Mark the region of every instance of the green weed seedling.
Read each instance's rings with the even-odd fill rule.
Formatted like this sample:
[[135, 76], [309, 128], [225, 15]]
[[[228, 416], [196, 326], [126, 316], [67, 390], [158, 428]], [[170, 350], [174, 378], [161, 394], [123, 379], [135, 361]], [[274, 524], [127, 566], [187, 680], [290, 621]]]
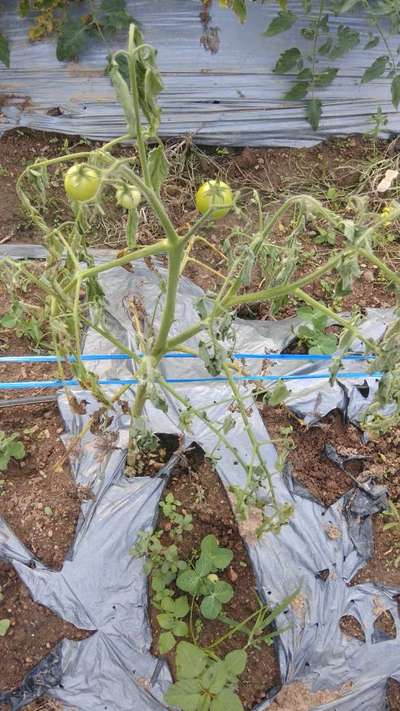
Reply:
[[231, 600], [234, 594], [232, 586], [225, 581], [220, 580], [217, 573], [226, 569], [232, 560], [233, 554], [230, 549], [220, 547], [214, 535], [211, 534], [202, 539], [200, 556], [193, 566], [181, 572], [177, 578], [176, 583], [179, 589], [201, 599], [200, 612], [207, 619], [216, 619], [221, 612], [223, 605]]
[[26, 454], [24, 444], [17, 438], [19, 437], [18, 433], [12, 433], [11, 435], [7, 436], [4, 431], [0, 431], [0, 471], [6, 471], [11, 460], [11, 459], [22, 460]]
[[243, 711], [243, 706], [238, 695], [235, 691], [238, 684], [238, 676], [246, 669], [247, 655], [244, 650], [236, 650], [229, 653], [222, 659], [212, 659], [202, 650], [192, 644], [183, 641], [178, 644], [176, 657], [177, 675], [177, 682], [171, 685], [165, 694], [165, 701], [172, 706], [176, 706], [183, 711], [229, 711]]

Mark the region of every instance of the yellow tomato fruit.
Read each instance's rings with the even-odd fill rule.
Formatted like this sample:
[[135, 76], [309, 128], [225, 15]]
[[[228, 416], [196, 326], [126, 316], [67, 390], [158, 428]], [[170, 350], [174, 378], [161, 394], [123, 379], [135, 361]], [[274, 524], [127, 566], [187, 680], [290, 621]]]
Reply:
[[201, 185], [196, 194], [195, 202], [197, 210], [202, 214], [206, 213], [211, 208], [213, 208], [209, 216], [216, 220], [220, 219], [228, 213], [233, 204], [233, 195], [231, 189], [225, 182], [216, 180], [209, 180]]
[[64, 181], [65, 190], [68, 196], [73, 200], [80, 202], [84, 202], [93, 198], [97, 193], [100, 183], [100, 177], [98, 172], [93, 168], [84, 163], [80, 163], [72, 166], [65, 174]]

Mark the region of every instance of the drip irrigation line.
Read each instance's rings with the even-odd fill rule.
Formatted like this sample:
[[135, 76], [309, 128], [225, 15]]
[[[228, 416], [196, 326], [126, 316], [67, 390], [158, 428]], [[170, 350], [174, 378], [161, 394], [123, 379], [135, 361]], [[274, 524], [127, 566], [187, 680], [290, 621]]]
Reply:
[[54, 394], [47, 394], [49, 395], [41, 394], [36, 396], [26, 397], [22, 397], [6, 399], [0, 401], [0, 409], [15, 406], [21, 406], [33, 404], [48, 403], [52, 403], [57, 401], [58, 396], [55, 392]]
[[[259, 360], [270, 360], [274, 361], [278, 360], [321, 361], [332, 361], [333, 354], [328, 355], [324, 354], [278, 354], [270, 353], [266, 354], [250, 353], [235, 353], [230, 357], [234, 360], [252, 359]], [[76, 356], [67, 356], [60, 358], [54, 355], [33, 356], [29, 355], [21, 356], [0, 356], [0, 363], [47, 363], [68, 362], [73, 363], [77, 361]], [[132, 360], [132, 356], [122, 353], [116, 354], [82, 354], [80, 357], [81, 361], [117, 361]], [[164, 354], [163, 359], [198, 359], [199, 355], [187, 353], [178, 353], [173, 352]], [[350, 354], [340, 357], [344, 361], [362, 361], [374, 359], [375, 355], [361, 354]], [[138, 353], [136, 357], [143, 357], [144, 353]]]
[[[0, 390], [19, 390], [37, 388], [56, 388], [81, 385], [77, 379], [70, 379], [68, 380], [27, 381], [15, 382], [0, 382]], [[293, 380], [312, 380], [331, 379], [331, 373], [318, 373], [320, 374], [298, 375], [263, 375], [233, 376], [233, 379], [238, 382], [255, 381], [261, 381], [272, 382], [282, 380], [288, 381]], [[166, 378], [165, 382], [178, 384], [181, 383], [199, 383], [222, 382], [228, 382], [228, 378], [221, 376], [209, 377], [187, 378]], [[357, 379], [369, 377], [378, 378], [382, 377], [382, 372], [377, 371], [372, 373], [361, 372], [338, 372], [336, 378], [342, 378]], [[138, 383], [138, 379], [119, 379], [107, 378], [98, 380], [98, 385], [134, 385]]]

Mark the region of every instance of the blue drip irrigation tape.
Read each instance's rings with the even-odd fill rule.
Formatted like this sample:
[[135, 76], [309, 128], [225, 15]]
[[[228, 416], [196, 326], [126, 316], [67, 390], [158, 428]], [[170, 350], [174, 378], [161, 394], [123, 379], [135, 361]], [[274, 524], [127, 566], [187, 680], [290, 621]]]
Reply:
[[[81, 384], [75, 379], [65, 380], [31, 381], [0, 383], [0, 390], [21, 390], [35, 388], [57, 388], [67, 386], [75, 386]], [[313, 380], [328, 379], [331, 377], [330, 373], [319, 373], [321, 374], [299, 375], [282, 375], [284, 376], [273, 375], [233, 376], [234, 381], [264, 381], [271, 382], [281, 380]], [[164, 382], [173, 383], [196, 383], [219, 382], [228, 382], [227, 378], [217, 376], [215, 377], [191, 378], [166, 378]], [[344, 372], [336, 374], [338, 378], [349, 378], [354, 379], [370, 377], [377, 378], [381, 377], [382, 373], [378, 371], [371, 373]], [[99, 379], [98, 385], [134, 385], [138, 383], [137, 379]]]
[[[283, 360], [330, 361], [333, 355], [317, 354], [278, 354], [270, 353], [266, 354], [250, 353], [236, 353], [232, 355], [232, 359], [237, 360], [247, 359], [266, 360]], [[37, 356], [26, 355], [22, 356], [0, 356], [0, 363], [55, 363], [59, 361], [76, 362], [76, 356], [68, 356], [64, 358], [59, 358], [53, 355]], [[132, 360], [131, 355], [123, 354], [81, 354], [81, 361], [115, 361]], [[342, 356], [342, 360], [359, 361], [374, 359], [375, 356], [366, 354], [351, 354]], [[170, 359], [177, 359], [198, 358], [198, 355], [186, 353], [171, 353], [164, 354], [163, 358]], [[137, 356], [142, 357], [143, 353], [138, 353]]]

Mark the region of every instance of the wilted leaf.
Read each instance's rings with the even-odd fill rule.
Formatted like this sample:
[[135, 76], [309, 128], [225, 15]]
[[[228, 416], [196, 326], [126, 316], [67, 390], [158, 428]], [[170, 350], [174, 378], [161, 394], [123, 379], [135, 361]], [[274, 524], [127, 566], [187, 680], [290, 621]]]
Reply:
[[278, 405], [284, 401], [290, 393], [285, 384], [282, 380], [279, 380], [273, 389], [270, 393], [268, 397], [268, 401], [269, 405], [274, 406]]
[[168, 175], [169, 169], [169, 164], [165, 156], [164, 148], [161, 144], [151, 150], [148, 156], [148, 163], [151, 182], [153, 187], [156, 192], [159, 192], [161, 186]]
[[382, 193], [386, 192], [392, 185], [394, 181], [399, 175], [399, 170], [388, 169], [385, 173], [385, 177], [381, 180], [377, 186], [377, 192]]

